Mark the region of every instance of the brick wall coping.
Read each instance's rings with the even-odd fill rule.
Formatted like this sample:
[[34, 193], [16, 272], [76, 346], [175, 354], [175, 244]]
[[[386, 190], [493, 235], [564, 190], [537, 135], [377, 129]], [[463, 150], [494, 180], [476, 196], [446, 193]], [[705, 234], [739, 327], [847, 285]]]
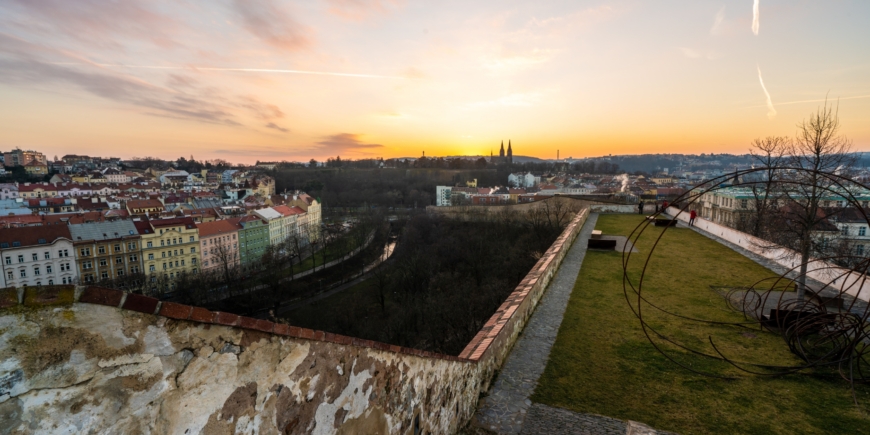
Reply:
[[95, 304], [201, 324], [212, 324], [257, 331], [276, 335], [308, 340], [328, 342], [441, 360], [461, 362], [470, 362], [468, 359], [342, 335], [299, 327], [222, 312], [214, 312], [203, 308], [165, 301], [150, 297], [97, 286], [79, 287], [71, 285], [48, 286], [0, 289], [0, 312], [13, 310], [17, 307], [27, 307], [31, 308], [61, 306], [70, 306], [75, 303]]

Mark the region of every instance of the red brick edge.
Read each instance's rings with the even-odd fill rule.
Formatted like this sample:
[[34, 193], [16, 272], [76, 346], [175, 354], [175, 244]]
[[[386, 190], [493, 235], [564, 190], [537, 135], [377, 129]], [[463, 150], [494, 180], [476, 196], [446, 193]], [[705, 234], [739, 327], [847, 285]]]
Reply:
[[[468, 359], [368, 340], [283, 324], [222, 312], [213, 312], [206, 309], [172, 302], [161, 302], [157, 299], [137, 294], [129, 294], [119, 290], [92, 286], [85, 288], [77, 298], [74, 285], [26, 287], [24, 306], [55, 306], [61, 304], [68, 305], [75, 302], [108, 306], [126, 310], [161, 316], [177, 320], [188, 321], [204, 324], [212, 324], [258, 331], [276, 335], [373, 349], [416, 356], [426, 358], [460, 362], [470, 362]], [[2, 288], [0, 292], [0, 309], [6, 309], [19, 305], [18, 288]]]

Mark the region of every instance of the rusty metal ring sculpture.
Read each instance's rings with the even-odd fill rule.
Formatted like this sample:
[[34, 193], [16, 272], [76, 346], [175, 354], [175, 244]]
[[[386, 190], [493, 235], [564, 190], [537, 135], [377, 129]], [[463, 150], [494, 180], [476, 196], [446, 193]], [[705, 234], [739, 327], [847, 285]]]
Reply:
[[[637, 245], [641, 236], [666, 210], [662, 210], [638, 225], [627, 238], [632, 242], [623, 251], [623, 288], [625, 298], [640, 323], [643, 333], [656, 350], [669, 360], [687, 370], [705, 376], [730, 379], [735, 378], [697, 370], [669, 355], [662, 342], [700, 357], [722, 361], [748, 374], [766, 376], [808, 373], [814, 368], [833, 368], [849, 383], [854, 401], [858, 404], [855, 384], [870, 382], [870, 310], [854, 296], [859, 294], [865, 283], [869, 285], [870, 258], [859, 255], [836, 255], [810, 259], [805, 276], [800, 273], [800, 263], [780, 275], [760, 280], [745, 288], [727, 289], [723, 295], [729, 308], [744, 315], [742, 322], [725, 322], [697, 318], [671, 311], [655, 304], [644, 293], [644, 280], [657, 246], [671, 226], [666, 226], [655, 240], [644, 261], [640, 276], [633, 281], [629, 276], [628, 267], [632, 254], [630, 246]], [[752, 363], [725, 355], [710, 335], [708, 340], [714, 352], [694, 348], [664, 334], [644, 319], [646, 309], [654, 310], [686, 321], [729, 326], [746, 330], [756, 330], [779, 334], [789, 349], [803, 363], [787, 366]], [[816, 181], [815, 187], [801, 181], [800, 177], [777, 181], [778, 189], [816, 188], [845, 200], [845, 205], [857, 209], [870, 228], [870, 217], [852, 192], [856, 189], [870, 190], [867, 186], [839, 174], [808, 170], [797, 167], [777, 167], [776, 171], [791, 174], [810, 173]], [[771, 167], [739, 171], [704, 181], [679, 197], [673, 204], [679, 204], [676, 219], [705, 194], [715, 192], [726, 187], [758, 187], [759, 181], [747, 181], [754, 173], [769, 172]], [[828, 277], [812, 296], [803, 300], [785, 297], [784, 290], [806, 280], [810, 271]], [[819, 295], [824, 292], [832, 299], [850, 301], [845, 307], [833, 311]], [[838, 261], [850, 264], [852, 269], [833, 265]], [[772, 307], [767, 316], [764, 312], [765, 307]]]

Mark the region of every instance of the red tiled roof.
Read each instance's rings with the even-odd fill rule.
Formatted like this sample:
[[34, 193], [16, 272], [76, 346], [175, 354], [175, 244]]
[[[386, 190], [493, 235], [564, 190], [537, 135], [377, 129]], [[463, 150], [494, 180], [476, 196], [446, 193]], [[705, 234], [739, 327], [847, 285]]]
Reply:
[[163, 204], [159, 200], [153, 199], [148, 199], [144, 200], [131, 200], [127, 202], [127, 208], [131, 210], [133, 209], [150, 208], [154, 208], [163, 209]]
[[15, 247], [13, 243], [17, 242], [22, 246], [32, 246], [36, 245], [49, 244], [60, 238], [72, 239], [68, 226], [64, 225], [52, 225], [50, 226], [29, 226], [17, 228], [6, 228], [0, 229], [0, 247], [7, 247], [3, 243], [8, 243], [8, 247]]
[[208, 237], [220, 234], [225, 234], [237, 231], [242, 228], [239, 224], [239, 219], [228, 219], [226, 220], [220, 220], [198, 224], [197, 225], [200, 237]]

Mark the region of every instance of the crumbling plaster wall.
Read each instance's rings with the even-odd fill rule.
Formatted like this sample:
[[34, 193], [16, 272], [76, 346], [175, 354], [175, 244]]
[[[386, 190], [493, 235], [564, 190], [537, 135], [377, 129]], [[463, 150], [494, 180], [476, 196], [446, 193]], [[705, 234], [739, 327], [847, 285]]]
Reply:
[[227, 434], [231, 433], [290, 434], [313, 434], [412, 433], [416, 417], [426, 434], [453, 434], [472, 414], [479, 394], [478, 365], [320, 341], [294, 338], [239, 328], [177, 320], [107, 306], [78, 303], [72, 305], [0, 310], [0, 433]]

